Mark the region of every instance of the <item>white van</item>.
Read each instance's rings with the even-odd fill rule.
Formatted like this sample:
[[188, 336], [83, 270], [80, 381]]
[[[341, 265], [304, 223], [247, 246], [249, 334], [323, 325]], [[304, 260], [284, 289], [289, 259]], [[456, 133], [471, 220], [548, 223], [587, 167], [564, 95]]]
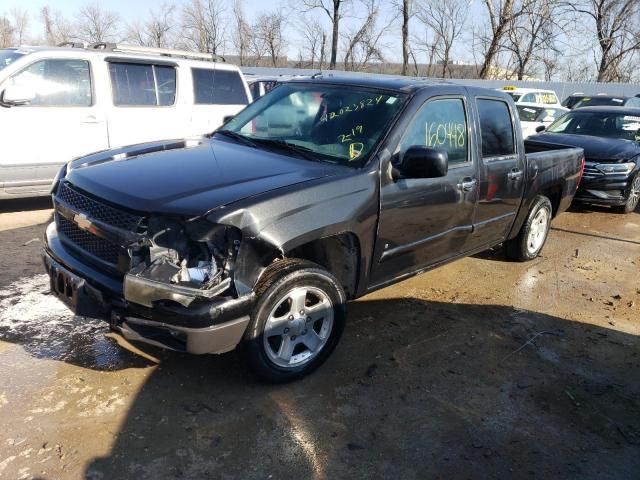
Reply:
[[235, 114], [251, 102], [251, 93], [237, 66], [211, 61], [211, 55], [188, 52], [119, 45], [97, 44], [88, 46], [54, 47], [24, 47], [0, 50], [0, 198], [27, 197], [48, 194], [51, 182], [61, 165], [76, 157], [100, 150], [156, 140], [197, 136], [214, 130], [223, 123], [224, 118]]

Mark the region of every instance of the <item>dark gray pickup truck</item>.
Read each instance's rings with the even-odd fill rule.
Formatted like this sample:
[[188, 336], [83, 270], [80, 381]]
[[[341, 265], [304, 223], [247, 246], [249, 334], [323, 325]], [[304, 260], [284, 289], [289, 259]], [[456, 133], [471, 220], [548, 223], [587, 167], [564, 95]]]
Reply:
[[273, 382], [301, 377], [323, 363], [335, 347], [345, 326], [347, 301], [429, 269], [502, 243], [511, 259], [534, 259], [545, 243], [551, 219], [569, 206], [580, 180], [584, 161], [582, 148], [525, 154], [516, 109], [511, 99], [501, 92], [407, 79], [345, 79], [331, 78], [287, 82], [252, 104], [212, 135], [198, 139], [160, 142], [101, 152], [70, 162], [59, 174], [52, 189], [56, 220], [46, 230], [44, 261], [53, 292], [79, 315], [104, 319], [127, 339], [198, 354], [227, 352], [240, 344], [257, 374]]

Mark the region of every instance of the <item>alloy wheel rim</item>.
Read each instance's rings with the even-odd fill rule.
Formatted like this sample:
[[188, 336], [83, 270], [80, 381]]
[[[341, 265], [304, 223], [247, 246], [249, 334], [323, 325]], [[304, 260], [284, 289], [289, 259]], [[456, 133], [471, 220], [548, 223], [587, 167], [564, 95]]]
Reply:
[[264, 328], [263, 341], [265, 351], [270, 360], [276, 365], [283, 368], [295, 368], [310, 362], [320, 353], [326, 344], [332, 330], [334, 322], [333, 304], [327, 294], [319, 288], [311, 287], [298, 287], [290, 290], [280, 297], [269, 314]]
[[530, 254], [537, 253], [541, 248], [547, 234], [549, 219], [549, 212], [547, 208], [541, 208], [535, 215], [532, 222], [527, 239], [527, 248]]

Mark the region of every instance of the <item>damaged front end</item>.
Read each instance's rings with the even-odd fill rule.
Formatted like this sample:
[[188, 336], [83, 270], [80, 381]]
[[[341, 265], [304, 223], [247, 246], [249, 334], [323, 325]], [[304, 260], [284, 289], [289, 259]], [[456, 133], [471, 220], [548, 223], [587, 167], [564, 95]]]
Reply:
[[212, 224], [202, 219], [183, 221], [153, 217], [148, 220], [148, 226], [142, 240], [127, 246], [131, 261], [131, 268], [124, 278], [124, 296], [126, 300], [149, 308], [162, 304], [176, 304], [189, 308], [193, 303], [221, 296], [236, 296], [237, 292], [233, 291], [233, 275], [235, 263], [241, 243], [241, 232], [233, 227]]
[[248, 324], [254, 297], [253, 291], [235, 287], [236, 264], [242, 245], [242, 233], [237, 227], [213, 223], [202, 217], [190, 218], [158, 215], [140, 216], [84, 194], [66, 181], [54, 193], [55, 221], [47, 230], [43, 255], [45, 266], [51, 278], [52, 292], [77, 313], [107, 320], [126, 338], [191, 353], [220, 353], [233, 349], [240, 341]]

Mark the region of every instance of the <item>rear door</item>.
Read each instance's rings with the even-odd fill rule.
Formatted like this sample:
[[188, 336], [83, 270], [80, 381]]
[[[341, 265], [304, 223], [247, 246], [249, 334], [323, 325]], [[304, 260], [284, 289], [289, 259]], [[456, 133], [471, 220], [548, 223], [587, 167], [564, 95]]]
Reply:
[[108, 148], [107, 131], [103, 108], [95, 100], [94, 80], [90, 61], [78, 58], [48, 58], [35, 61], [5, 81], [1, 89], [11, 85], [21, 85], [35, 92], [35, 97], [29, 104], [0, 109], [0, 130], [2, 137], [2, 153], [0, 161], [5, 193], [12, 194], [36, 193], [46, 191], [60, 166], [78, 156]]
[[178, 101], [177, 83], [177, 67], [175, 63], [138, 60], [134, 59], [107, 58], [108, 75], [110, 80], [111, 101], [108, 107], [109, 140], [112, 148], [158, 140], [185, 137], [187, 130], [184, 113]]
[[520, 205], [525, 183], [524, 152], [518, 152], [517, 145], [523, 144], [519, 132], [515, 126], [518, 117], [506, 100], [486, 97], [476, 97], [475, 104], [479, 121], [479, 127], [477, 147], [480, 160], [481, 178], [479, 196], [474, 219], [474, 232], [469, 241], [473, 248], [500, 243], [507, 235]]
[[383, 175], [381, 190], [381, 207], [372, 280], [372, 286], [381, 285], [395, 278], [407, 275], [458, 255], [463, 251], [466, 237], [471, 233], [473, 213], [478, 191], [477, 173], [469, 143], [470, 133], [469, 110], [463, 88], [450, 95], [429, 98], [413, 116], [393, 156], [393, 163], [400, 163], [403, 155], [409, 147], [416, 145], [426, 146], [447, 151], [449, 156], [449, 170], [445, 177], [428, 179], [402, 178], [394, 180]]
[[211, 66], [191, 67], [193, 95], [193, 105], [190, 118], [190, 135], [201, 135], [212, 131], [221, 126], [225, 117], [235, 115], [249, 103], [248, 90], [238, 70], [219, 65], [211, 64]]

